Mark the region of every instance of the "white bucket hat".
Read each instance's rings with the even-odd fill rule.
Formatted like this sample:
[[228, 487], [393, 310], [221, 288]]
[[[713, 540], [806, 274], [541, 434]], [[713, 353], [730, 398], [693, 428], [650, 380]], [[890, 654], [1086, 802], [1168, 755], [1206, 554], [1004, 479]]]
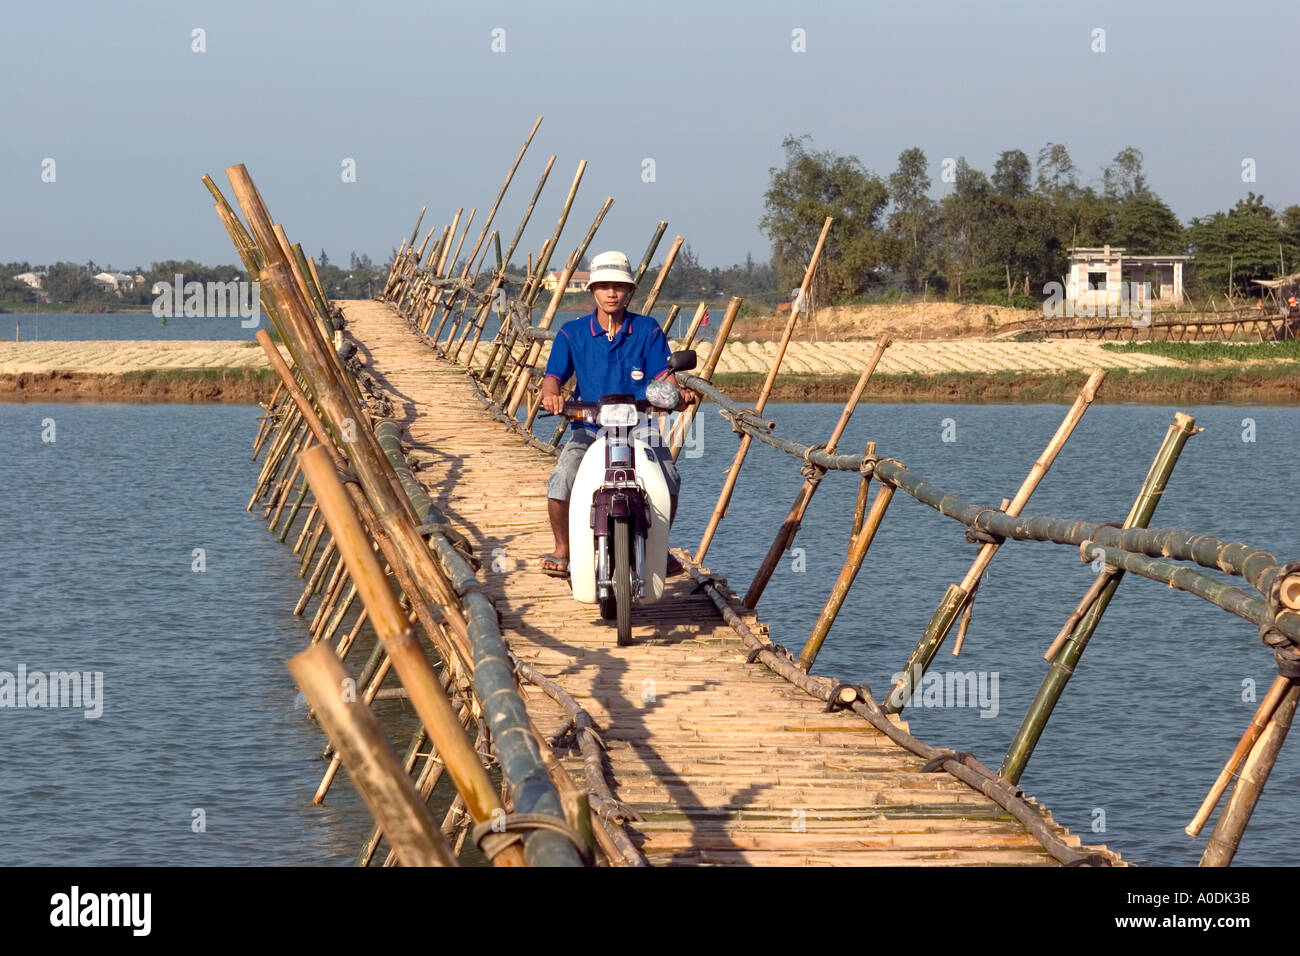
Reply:
[[635, 287], [636, 283], [631, 274], [628, 258], [623, 253], [616, 251], [608, 251], [595, 256], [592, 262], [592, 266], [586, 289], [590, 290], [593, 284], [601, 282], [617, 282], [627, 284]]

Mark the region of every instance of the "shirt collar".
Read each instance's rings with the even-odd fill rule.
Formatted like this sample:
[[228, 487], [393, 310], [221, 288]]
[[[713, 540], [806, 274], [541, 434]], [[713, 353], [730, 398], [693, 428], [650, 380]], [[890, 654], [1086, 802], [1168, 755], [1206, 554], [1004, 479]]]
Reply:
[[[623, 335], [630, 334], [631, 319], [632, 313], [626, 309], [625, 311], [622, 323], [618, 331], [615, 335], [616, 339]], [[589, 315], [589, 323], [592, 337], [603, 335], [607, 335], [603, 327], [595, 324], [596, 309]]]

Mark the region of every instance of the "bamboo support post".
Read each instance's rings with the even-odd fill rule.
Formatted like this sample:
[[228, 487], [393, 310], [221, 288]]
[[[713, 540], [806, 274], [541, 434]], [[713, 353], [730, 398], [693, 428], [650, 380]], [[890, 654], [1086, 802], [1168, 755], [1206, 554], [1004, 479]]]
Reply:
[[881, 524], [895, 490], [893, 486], [880, 482], [869, 513], [862, 527], [853, 540], [841, 571], [805, 645], [801, 651], [796, 666], [806, 673], [810, 671], [818, 653], [856, 578], [871, 544]]
[[[550, 329], [570, 279], [585, 253], [613, 203], [612, 197], [607, 197], [580, 244], [570, 256], [560, 276], [547, 308], [537, 327], [543, 330]], [[526, 357], [517, 372], [507, 414], [514, 416], [525, 395], [531, 379], [531, 373], [540, 355], [543, 345], [542, 340], [534, 340], [530, 345]]]
[[[743, 301], [740, 297], [733, 297], [729, 303], [699, 377], [709, 383], [714, 374]], [[678, 459], [687, 435], [701, 406], [697, 403], [689, 406], [681, 413], [670, 431], [669, 444], [670, 455], [675, 463]], [[682, 348], [689, 348], [707, 312], [705, 305], [700, 303]]]
[[[902, 675], [892, 688], [884, 705], [885, 713], [898, 713], [902, 706], [900, 702], [909, 698], [909, 690], [926, 671], [946, 636], [970, 599], [983, 574], [999, 546], [997, 542], [984, 542], [962, 582], [949, 587], [903, 669]], [[1106, 374], [1105, 369], [1096, 369], [1091, 374], [1056, 432], [1032, 468], [1005, 511], [1007, 515], [1018, 516], [1048, 471], [1085, 412], [1094, 400]]]
[[[1117, 569], [1103, 568], [1084, 599], [1092, 598], [1085, 610], [1071, 615], [1075, 623], [1068, 638], [1052, 656], [1049, 668], [1009, 747], [999, 772], [1013, 783], [1018, 783], [1056, 705], [1123, 577], [1123, 572]], [[1199, 431], [1192, 417], [1178, 411], [1168, 429], [1123, 525], [1125, 529], [1147, 527], [1167, 487], [1170, 476], [1188, 439]]]
[[1289, 731], [1300, 697], [1300, 682], [1293, 681], [1275, 710], [1267, 726], [1250, 751], [1227, 805], [1218, 820], [1198, 865], [1205, 867], [1217, 867], [1228, 866], [1235, 855], [1241, 838], [1264, 788], [1271, 770]]
[[[872, 471], [864, 470], [861, 474], [850, 536], [850, 540], [856, 536], [860, 530], [866, 513]], [[868, 441], [865, 448], [865, 458], [870, 459], [875, 456], [876, 442]]]
[[656, 281], [639, 310], [639, 314], [651, 315], [663, 285], [665, 282], [684, 240], [682, 236], [676, 236], [656, 277]]
[[[697, 564], [702, 564], [720, 521], [724, 517], [740, 471], [753, 439], [746, 433], [741, 435], [740, 444], [721, 491], [708, 524], [693, 558]], [[754, 408], [756, 414], [761, 414], [769, 396], [795, 327], [799, 313], [798, 308], [793, 308]], [[827, 217], [825, 221], [803, 278], [798, 301], [806, 302], [810, 286], [832, 222], [832, 217]]]
[[[412, 704], [448, 766], [449, 772], [477, 822], [491, 819], [493, 811], [504, 809], [470, 742], [466, 739], [443, 688], [417, 641], [386, 580], [358, 518], [350, 506], [341, 483], [325, 451], [318, 448], [304, 453], [304, 469], [351, 572], [379, 637], [383, 643], [404, 686], [410, 691]], [[494, 861], [501, 865], [523, 865], [523, 849], [516, 844], [500, 852]]]
[[[825, 472], [814, 468], [811, 474], [807, 476], [742, 601], [744, 608], [753, 609], [760, 598], [783, 553], [789, 549], [801, 526], [802, 520]], [[834, 453], [870, 379], [891, 341], [889, 335], [884, 335], [878, 341], [872, 354], [857, 381], [825, 446], [827, 455]]]
[[492, 305], [494, 293], [504, 281], [506, 270], [527, 224], [530, 219], [551, 170], [557, 158], [553, 153], [549, 158], [529, 203], [522, 216], [513, 238], [504, 254], [500, 253], [498, 236], [497, 251], [498, 267], [484, 297], [483, 302], [475, 319], [466, 329], [466, 336], [470, 327], [476, 328], [467, 364], [472, 364], [472, 358], [479, 342], [486, 323], [486, 316]]
[[[469, 263], [475, 259], [489, 232], [501, 202], [513, 179], [542, 121], [543, 117], [539, 115], [517, 155], [485, 219], [475, 244], [468, 258], [465, 269], [461, 276], [463, 281], [469, 272]], [[436, 309], [436, 305], [424, 326], [426, 330], [432, 323]], [[450, 311], [450, 305], [458, 295], [454, 291], [446, 308]], [[547, 172], [551, 167], [548, 163]], [[465, 231], [468, 232], [468, 224]]]
[[647, 271], [668, 224], [667, 221], [661, 220], [657, 225], [639, 263], [637, 270], [633, 275], [635, 283], [638, 287]]
[[313, 646], [290, 659], [289, 668], [330, 738], [336, 745], [358, 790], [383, 829], [404, 865], [455, 865], [455, 858], [440, 834], [424, 802], [419, 798], [373, 716], [365, 706], [347, 696], [341, 689], [346, 686], [347, 674], [333, 653], [323, 646]]
[[[384, 681], [391, 669], [391, 659], [384, 655], [375, 673], [371, 678], [362, 697], [363, 706], [370, 709]], [[337, 748], [333, 748], [333, 752], [329, 764], [313, 797], [313, 804], [322, 806], [343, 759]]]
[[1192, 837], [1198, 836], [1214, 810], [1228, 786], [1268, 725], [1275, 712], [1293, 683], [1290, 678], [1279, 675], [1274, 681], [1239, 742], [1202, 803], [1193, 819], [1185, 828], [1185, 832]]

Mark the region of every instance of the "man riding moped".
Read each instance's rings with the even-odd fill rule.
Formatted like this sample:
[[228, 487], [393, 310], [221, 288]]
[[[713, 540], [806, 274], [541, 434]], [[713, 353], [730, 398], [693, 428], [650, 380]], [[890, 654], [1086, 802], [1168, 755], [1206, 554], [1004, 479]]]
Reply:
[[[652, 317], [629, 312], [627, 306], [636, 287], [626, 255], [612, 250], [594, 257], [587, 290], [593, 293], [595, 309], [590, 313], [563, 324], [555, 337], [541, 388], [543, 409], [553, 414], [564, 414], [561, 386], [571, 375], [576, 376], [575, 401], [595, 402], [608, 395], [623, 394], [644, 402], [648, 383], [661, 379], [676, 386], [675, 375], [669, 366], [670, 348], [663, 331]], [[542, 557], [542, 571], [553, 576], [567, 577], [570, 563], [569, 500], [582, 458], [598, 436], [599, 428], [591, 422], [574, 420], [547, 486], [548, 513], [555, 544], [553, 552]], [[667, 453], [656, 456], [671, 496], [671, 516], [675, 516], [680, 480], [672, 458]], [[682, 387], [677, 411], [699, 400], [695, 393]], [[680, 564], [669, 555], [667, 574], [681, 573]]]

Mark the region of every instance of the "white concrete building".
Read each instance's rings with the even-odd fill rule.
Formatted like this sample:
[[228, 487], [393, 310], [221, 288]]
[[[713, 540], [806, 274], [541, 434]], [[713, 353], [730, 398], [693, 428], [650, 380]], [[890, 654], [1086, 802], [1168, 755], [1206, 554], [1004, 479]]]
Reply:
[[[1070, 248], [1065, 298], [1077, 311], [1080, 306], [1094, 314], [1104, 314], [1109, 309], [1114, 312], [1125, 299], [1134, 308], [1140, 308], [1149, 302], [1152, 307], [1180, 304], [1183, 300], [1183, 265], [1193, 257], [1180, 255], [1170, 256], [1130, 256], [1124, 254], [1125, 248], [1107, 246]], [[1145, 289], [1149, 281], [1150, 285], [1149, 301]]]

